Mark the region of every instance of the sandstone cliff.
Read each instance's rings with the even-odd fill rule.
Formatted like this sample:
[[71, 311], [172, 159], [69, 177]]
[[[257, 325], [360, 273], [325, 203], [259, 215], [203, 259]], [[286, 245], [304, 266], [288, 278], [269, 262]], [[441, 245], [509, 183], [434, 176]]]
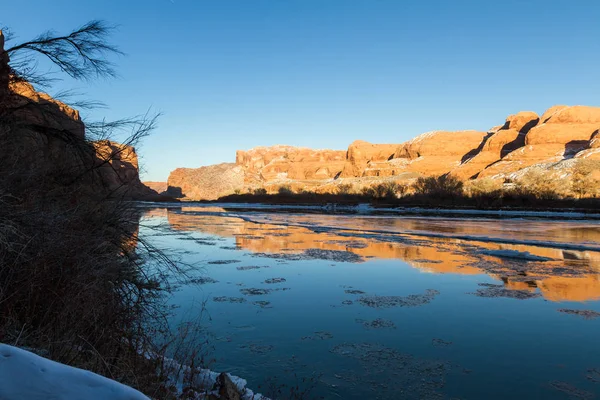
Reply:
[[[407, 182], [419, 176], [452, 174], [464, 180], [490, 177], [501, 181], [518, 177], [531, 169], [562, 178], [571, 176], [576, 159], [600, 159], [600, 108], [583, 106], [554, 106], [539, 116], [536, 112], [526, 111], [508, 116], [503, 124], [486, 132], [470, 130], [453, 132], [447, 131], [428, 132], [402, 144], [375, 144], [358, 140], [351, 143], [346, 151], [336, 150], [315, 150], [285, 146], [260, 147], [236, 153], [236, 163], [225, 168], [205, 167], [201, 172], [191, 169], [179, 169], [173, 172], [170, 181], [176, 182], [185, 197], [193, 199], [211, 199], [237, 191], [246, 192], [262, 187], [273, 193], [283, 185], [295, 191], [335, 192], [340, 184], [351, 184], [358, 188], [390, 180]], [[228, 178], [221, 184], [218, 174], [235, 170], [235, 185]]]
[[168, 183], [166, 182], [150, 181], [143, 181], [142, 183], [147, 187], [149, 188], [158, 194], [164, 194], [166, 193], [168, 188]]
[[245, 173], [245, 180], [247, 184], [253, 184], [267, 182], [293, 180], [323, 180], [335, 178], [342, 171], [346, 158], [345, 152], [332, 150], [316, 150], [287, 146], [274, 146], [270, 147], [259, 147], [246, 151], [236, 151], [236, 164], [242, 167]]
[[600, 159], [600, 150], [596, 149], [595, 139], [600, 127], [600, 108], [583, 106], [554, 106], [543, 114], [538, 124], [533, 127], [526, 133], [524, 144], [482, 171], [478, 177], [492, 177], [501, 178], [515, 173], [525, 168], [540, 164], [563, 164], [567, 161], [574, 158], [581, 158]]
[[244, 186], [244, 171], [242, 167], [233, 163], [223, 163], [211, 166], [196, 168], [179, 168], [171, 172], [167, 181], [168, 187], [167, 194], [176, 198], [183, 198], [191, 200], [214, 200], [225, 195], [232, 194], [236, 191], [241, 190]]
[[130, 146], [106, 140], [92, 142], [95, 150], [96, 158], [96, 167], [100, 171], [105, 189], [112, 195], [122, 195], [136, 199], [149, 199], [158, 194], [160, 194], [143, 184], [140, 180], [139, 173], [138, 157], [134, 148]]
[[10, 151], [10, 158], [31, 168], [51, 170], [56, 177], [81, 175], [86, 170], [93, 171], [97, 177], [89, 180], [90, 190], [99, 194], [124, 196], [134, 198], [142, 198], [157, 194], [140, 183], [139, 179], [137, 155], [132, 147], [105, 140], [96, 142], [88, 141], [85, 134], [85, 126], [78, 111], [44, 93], [36, 91], [32, 85], [13, 74], [10, 67], [8, 54], [4, 50], [4, 38], [0, 30], [0, 133], [5, 151]]

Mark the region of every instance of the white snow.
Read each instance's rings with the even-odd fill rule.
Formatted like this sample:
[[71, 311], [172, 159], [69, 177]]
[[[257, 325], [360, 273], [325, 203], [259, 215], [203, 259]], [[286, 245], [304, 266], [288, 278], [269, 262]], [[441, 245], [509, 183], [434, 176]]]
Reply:
[[[181, 371], [176, 376], [172, 377], [171, 384], [177, 389], [179, 393], [182, 393], [184, 388], [183, 378], [189, 375], [190, 367], [183, 365], [172, 359], [165, 358], [164, 360], [166, 369], [174, 371]], [[253, 391], [246, 387], [247, 381], [239, 377], [229, 374], [227, 374], [240, 393], [242, 400], [270, 400], [270, 399], [258, 393], [254, 393]], [[193, 386], [198, 387], [213, 388], [219, 375], [219, 373], [206, 369], [202, 369], [194, 374], [194, 379]], [[198, 393], [198, 398], [203, 399], [207, 395], [212, 393], [210, 390], [203, 393]], [[3, 400], [0, 396], [0, 400]]]
[[88, 371], [72, 367], [52, 361], [22, 349], [0, 343], [0, 399], [5, 400], [117, 400], [150, 400], [145, 395], [132, 388], [107, 378]]
[[[26, 350], [5, 344], [0, 343], [0, 400], [150, 400], [147, 396], [130, 387], [92, 372], [62, 364], [42, 357]], [[242, 400], [270, 400], [245, 387], [247, 383], [244, 379], [228, 374], [234, 384], [242, 395]], [[220, 374], [207, 369], [202, 369], [195, 376], [197, 386], [212, 388]], [[165, 363], [173, 370], [183, 372], [172, 378], [172, 383], [181, 393], [183, 389], [183, 377], [185, 372], [189, 371], [189, 367], [183, 366], [171, 359], [165, 359]], [[199, 399], [204, 398], [209, 392], [197, 394]]]

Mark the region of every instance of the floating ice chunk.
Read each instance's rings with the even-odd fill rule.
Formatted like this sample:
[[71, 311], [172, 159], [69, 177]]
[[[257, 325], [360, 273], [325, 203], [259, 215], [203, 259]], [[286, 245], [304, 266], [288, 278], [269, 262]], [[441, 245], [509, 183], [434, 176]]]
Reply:
[[504, 258], [518, 259], [528, 261], [553, 261], [552, 258], [543, 257], [532, 254], [526, 251], [522, 252], [522, 251], [504, 249], [502, 250], [480, 250], [479, 252], [480, 254]]

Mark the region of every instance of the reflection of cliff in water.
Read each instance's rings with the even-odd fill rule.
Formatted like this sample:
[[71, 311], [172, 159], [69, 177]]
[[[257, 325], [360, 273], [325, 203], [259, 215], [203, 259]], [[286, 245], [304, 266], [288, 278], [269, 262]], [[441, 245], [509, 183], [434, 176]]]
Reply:
[[[392, 235], [367, 235], [360, 231], [326, 232], [316, 232], [308, 228], [254, 223], [237, 218], [205, 214], [209, 212], [224, 212], [218, 208], [210, 209], [201, 207], [202, 215], [189, 206], [185, 211], [168, 209], [167, 214], [168, 222], [175, 230], [196, 231], [226, 237], [234, 237], [237, 247], [259, 253], [297, 253], [310, 249], [348, 251], [366, 258], [399, 259], [427, 273], [487, 274], [503, 282], [507, 289], [514, 290], [534, 291], [538, 289], [545, 298], [552, 301], [582, 301], [600, 299], [600, 252], [565, 250], [524, 245], [515, 245], [453, 239], [403, 236], [400, 240]], [[597, 230], [587, 230], [565, 229], [563, 233], [553, 232], [560, 235], [561, 239], [578, 237], [580, 241], [600, 241]], [[529, 261], [495, 256], [488, 253], [502, 251], [525, 252], [551, 261]], [[456, 226], [448, 229], [462, 229]], [[426, 222], [431, 228], [431, 221]], [[483, 230], [483, 225], [478, 229]]]

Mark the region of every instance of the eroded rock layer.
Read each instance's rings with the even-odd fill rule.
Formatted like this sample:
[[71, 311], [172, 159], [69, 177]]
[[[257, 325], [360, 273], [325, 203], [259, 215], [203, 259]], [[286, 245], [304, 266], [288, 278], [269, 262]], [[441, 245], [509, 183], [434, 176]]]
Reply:
[[[206, 167], [201, 174], [204, 178], [200, 180], [193, 178], [198, 174], [195, 169], [178, 169], [171, 174], [181, 184], [182, 196], [190, 199], [219, 197], [215, 195], [251, 191], [261, 187], [272, 193], [283, 185], [295, 191], [310, 190], [320, 192], [334, 192], [342, 184], [351, 184], [357, 188], [387, 181], [409, 181], [420, 176], [452, 174], [464, 180], [487, 178], [502, 180], [515, 177], [532, 168], [565, 178], [572, 174], [575, 161], [579, 159], [600, 159], [600, 107], [559, 105], [552, 107], [541, 115], [531, 111], [520, 112], [507, 117], [504, 123], [485, 132], [472, 130], [460, 131], [437, 131], [425, 133], [401, 144], [375, 144], [359, 140], [352, 142], [346, 150], [315, 150], [285, 146], [260, 147], [236, 153], [236, 163], [230, 165], [228, 171], [236, 167], [236, 184], [232, 185], [228, 179], [221, 181], [217, 178], [223, 169]], [[210, 172], [218, 175], [209, 178]]]
[[[66, 177], [71, 177], [71, 183], [79, 183], [88, 186], [89, 192], [101, 196], [115, 196], [131, 198], [144, 198], [157, 194], [139, 182], [138, 159], [133, 147], [106, 140], [92, 142], [87, 139], [85, 133], [85, 126], [78, 111], [44, 93], [36, 91], [32, 85], [15, 75], [11, 69], [9, 56], [4, 50], [4, 37], [0, 30], [0, 134], [3, 145], [3, 151], [7, 152], [12, 161], [27, 166], [28, 173], [21, 173], [21, 180], [29, 179], [36, 174], [60, 181], [70, 181]], [[12, 162], [4, 157], [6, 163]]]

